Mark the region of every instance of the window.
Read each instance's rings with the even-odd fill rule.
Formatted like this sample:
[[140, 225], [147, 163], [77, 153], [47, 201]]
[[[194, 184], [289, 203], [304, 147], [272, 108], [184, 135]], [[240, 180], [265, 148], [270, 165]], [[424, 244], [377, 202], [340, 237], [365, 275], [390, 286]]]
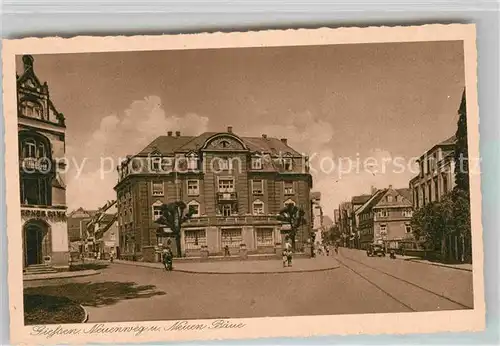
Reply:
[[37, 103], [29, 101], [23, 101], [21, 105], [21, 114], [25, 116], [42, 118], [42, 114], [43, 114], [41, 105]]
[[444, 174], [442, 175], [443, 189], [443, 193], [447, 193], [448, 191], [448, 179], [446, 175]]
[[272, 246], [274, 245], [273, 236], [273, 230], [271, 229], [257, 229], [256, 232], [256, 240], [257, 246]]
[[393, 201], [393, 197], [394, 196], [390, 195], [388, 196], [387, 197], [387, 202], [391, 203]]
[[151, 171], [159, 171], [161, 167], [162, 162], [162, 158], [160, 157], [150, 157], [150, 167]]
[[116, 239], [116, 236], [114, 232], [111, 232], [110, 236], [110, 240], [113, 241], [117, 240]]
[[387, 233], [387, 225], [385, 224], [380, 224], [379, 228], [381, 236], [382, 235], [386, 235]]
[[229, 146], [229, 142], [224, 140], [220, 142], [221, 147], [224, 148], [228, 148]]
[[36, 155], [36, 145], [34, 140], [32, 139], [28, 139], [23, 142], [23, 157], [26, 158], [30, 157], [34, 158]]
[[232, 247], [239, 247], [242, 242], [243, 242], [241, 230], [239, 229], [223, 229], [221, 232], [221, 239], [222, 247], [223, 249], [226, 245], [231, 248]]
[[226, 158], [219, 158], [218, 161], [219, 169], [222, 170], [229, 170], [230, 168], [230, 161]]
[[188, 203], [188, 210], [194, 214], [191, 215], [197, 217], [200, 216], [200, 206], [198, 202], [196, 201], [190, 201], [192, 202]]
[[428, 201], [431, 202], [432, 200], [432, 195], [431, 184], [430, 180], [427, 184], [428, 197]]
[[199, 249], [203, 246], [207, 246], [206, 234], [205, 230], [186, 230], [184, 234], [185, 235], [184, 240], [185, 238], [185, 246], [186, 250], [190, 250]]
[[414, 199], [416, 207], [417, 208], [419, 208], [420, 202], [419, 190], [418, 187], [414, 189]]
[[161, 182], [153, 182], [152, 185], [152, 195], [155, 196], [160, 196], [164, 195], [164, 186], [163, 182], [159, 181]]
[[232, 214], [232, 208], [231, 204], [226, 204], [222, 205], [222, 215], [226, 217], [233, 215]]
[[264, 191], [263, 186], [263, 180], [252, 180], [252, 193], [255, 195], [259, 195], [263, 194]]
[[262, 201], [258, 200], [257, 200], [253, 202], [253, 214], [256, 215], [262, 215], [265, 213], [264, 210], [264, 204]]
[[199, 194], [199, 181], [197, 180], [188, 180], [187, 183], [187, 188], [188, 196], [198, 196]]
[[284, 168], [286, 171], [290, 171], [293, 170], [293, 162], [292, 158], [284, 158], [283, 161]]
[[174, 164], [174, 158], [170, 157], [164, 157], [162, 158], [161, 159], [161, 170], [166, 172], [170, 172], [173, 170]]
[[407, 234], [411, 233], [412, 231], [411, 225], [407, 224], [405, 226], [405, 230]]
[[252, 158], [251, 161], [251, 165], [252, 169], [262, 169], [262, 158], [258, 157], [260, 158]]
[[48, 181], [43, 178], [23, 178], [21, 181], [21, 203], [31, 205], [51, 205], [50, 196], [48, 186]]
[[189, 171], [190, 170], [196, 170], [198, 167], [198, 157], [195, 155], [190, 155], [188, 158], [188, 163], [187, 163]]
[[287, 195], [293, 195], [294, 193], [293, 182], [284, 182], [284, 194]]
[[439, 189], [437, 176], [436, 179], [435, 177], [433, 181], [434, 183], [434, 189], [435, 201], [438, 201], [439, 199]]
[[381, 210], [377, 212], [377, 215], [380, 217], [388, 217], [388, 213], [389, 214], [387, 210]]
[[407, 210], [403, 210], [402, 215], [405, 217], [412, 217], [413, 213], [414, 212], [410, 209], [405, 209]]
[[284, 204], [285, 207], [290, 204], [293, 205], [295, 205], [295, 202], [293, 200], [289, 199], [285, 201]]
[[219, 181], [219, 192], [234, 192], [234, 179], [232, 178], [220, 178]]

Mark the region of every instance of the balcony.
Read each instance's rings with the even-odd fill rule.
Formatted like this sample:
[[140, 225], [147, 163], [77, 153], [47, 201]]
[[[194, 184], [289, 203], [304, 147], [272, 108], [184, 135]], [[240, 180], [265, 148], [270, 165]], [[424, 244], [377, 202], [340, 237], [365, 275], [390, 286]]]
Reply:
[[218, 192], [217, 195], [217, 200], [220, 201], [236, 201], [237, 199], [237, 193], [235, 192]]
[[190, 227], [197, 226], [203, 227], [204, 226], [212, 226], [235, 225], [239, 225], [266, 224], [280, 224], [275, 215], [235, 215], [233, 216], [210, 216], [195, 217], [188, 220], [185, 225]]

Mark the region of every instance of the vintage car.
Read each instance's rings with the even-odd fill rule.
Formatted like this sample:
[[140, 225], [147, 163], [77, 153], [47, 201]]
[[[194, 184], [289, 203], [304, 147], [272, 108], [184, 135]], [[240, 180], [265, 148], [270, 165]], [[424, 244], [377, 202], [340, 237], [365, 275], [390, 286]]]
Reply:
[[367, 250], [367, 256], [372, 257], [370, 256], [375, 256], [384, 257], [385, 255], [385, 250], [383, 246], [379, 244], [370, 244]]

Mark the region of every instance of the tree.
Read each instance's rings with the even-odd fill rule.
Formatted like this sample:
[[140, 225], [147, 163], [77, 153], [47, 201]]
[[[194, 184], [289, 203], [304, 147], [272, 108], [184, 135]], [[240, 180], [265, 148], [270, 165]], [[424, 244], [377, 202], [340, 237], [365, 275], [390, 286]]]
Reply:
[[304, 210], [291, 203], [285, 206], [279, 213], [277, 217], [278, 220], [290, 226], [290, 229], [285, 231], [286, 235], [291, 239], [292, 247], [295, 251], [295, 246], [296, 236], [299, 228], [307, 223]]
[[341, 233], [338, 225], [335, 225], [331, 227], [328, 232], [329, 238], [329, 240], [333, 242], [334, 243], [338, 242], [341, 239], [342, 235]]
[[176, 243], [177, 255], [181, 258], [181, 230], [182, 224], [191, 218], [194, 214], [194, 210], [190, 208], [188, 209], [186, 204], [182, 201], [177, 201], [172, 203], [167, 204], [163, 204], [160, 208], [161, 208], [161, 215], [156, 221], [156, 223], [166, 226], [171, 229], [175, 238]]
[[465, 91], [464, 89], [461, 102], [458, 112], [459, 118], [457, 124], [455, 147], [454, 151], [455, 171], [455, 178], [456, 188], [468, 193], [469, 189], [468, 145], [467, 138], [467, 123], [466, 100]]
[[445, 195], [441, 201], [429, 203], [415, 212], [412, 218], [411, 223], [413, 231], [413, 234], [416, 240], [423, 241], [425, 248], [435, 250], [439, 247], [443, 259], [446, 255], [445, 241], [447, 235], [453, 232], [453, 202], [450, 196]]

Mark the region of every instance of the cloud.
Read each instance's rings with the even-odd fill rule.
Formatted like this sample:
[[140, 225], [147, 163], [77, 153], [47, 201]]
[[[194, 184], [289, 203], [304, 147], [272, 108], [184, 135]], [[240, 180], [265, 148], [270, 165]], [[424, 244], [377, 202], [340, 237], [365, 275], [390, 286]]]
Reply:
[[[117, 175], [115, 170], [103, 174], [100, 168], [102, 159], [109, 160], [118, 163], [119, 158], [135, 154], [145, 147], [158, 136], [165, 135], [167, 131], [179, 131], [187, 135], [197, 135], [207, 130], [209, 118], [190, 113], [183, 115], [167, 114], [162, 105], [161, 99], [156, 96], [150, 96], [140, 100], [133, 101], [127, 109], [120, 113], [110, 114], [102, 118], [97, 129], [82, 143], [70, 143], [66, 149], [67, 157], [71, 163], [67, 175], [67, 202], [70, 210], [80, 207], [89, 208], [96, 208], [104, 204], [107, 200], [116, 198], [113, 188], [117, 181]], [[83, 168], [79, 174], [77, 165], [81, 165], [84, 161]]]
[[343, 156], [347, 153], [336, 153], [332, 143], [336, 133], [334, 125], [316, 116], [310, 111], [292, 112], [281, 117], [282, 124], [263, 125], [258, 128], [250, 128], [246, 131], [246, 135], [254, 135], [259, 131], [273, 137], [281, 138], [286, 137], [291, 147], [302, 153], [308, 154], [310, 158], [311, 172], [313, 179], [313, 190], [322, 192], [322, 205], [326, 214], [333, 218], [333, 210], [337, 208], [340, 202], [347, 200], [356, 195], [370, 193], [371, 187], [382, 188], [392, 185], [396, 188], [407, 187], [409, 181], [417, 172], [406, 158], [396, 158], [389, 151], [375, 148], [365, 153], [357, 153], [352, 156]]

